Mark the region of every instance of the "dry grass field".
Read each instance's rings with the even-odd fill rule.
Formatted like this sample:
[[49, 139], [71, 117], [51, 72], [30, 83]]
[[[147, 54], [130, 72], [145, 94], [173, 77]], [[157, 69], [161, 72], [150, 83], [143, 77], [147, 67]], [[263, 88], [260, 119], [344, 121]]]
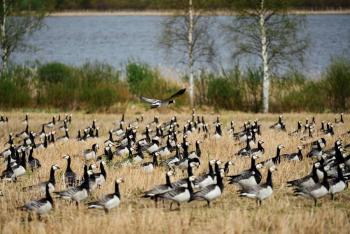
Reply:
[[[61, 168], [56, 177], [58, 183], [55, 190], [63, 190], [62, 175], [67, 163], [61, 156], [69, 153], [72, 157], [72, 169], [82, 176], [84, 163], [82, 152], [96, 142], [102, 146], [108, 136], [107, 131], [113, 127], [113, 122], [120, 119], [121, 115], [105, 114], [91, 114], [73, 113], [72, 123], [69, 127], [71, 138], [75, 138], [78, 130], [90, 125], [95, 118], [100, 129], [100, 138], [83, 142], [79, 142], [73, 139], [66, 143], [57, 143], [45, 150], [35, 151], [33, 155], [41, 161], [42, 168], [21, 178], [15, 183], [0, 182], [0, 189], [5, 194], [0, 199], [0, 233], [73, 233], [77, 234], [84, 233], [309, 233], [350, 233], [350, 194], [349, 190], [337, 195], [335, 201], [331, 201], [329, 196], [321, 199], [316, 207], [313, 206], [313, 201], [293, 196], [292, 190], [286, 186], [286, 181], [306, 175], [311, 170], [312, 160], [306, 157], [302, 162], [289, 162], [283, 161], [273, 175], [274, 193], [271, 198], [263, 202], [261, 207], [257, 206], [254, 200], [238, 197], [237, 188], [226, 183], [224, 194], [212, 203], [211, 208], [207, 208], [205, 202], [198, 201], [182, 204], [181, 210], [170, 211], [168, 202], [156, 208], [153, 201], [141, 198], [142, 192], [164, 182], [165, 168], [158, 168], [151, 174], [144, 173], [138, 166], [119, 168], [107, 167], [107, 181], [102, 188], [93, 191], [90, 201], [114, 191], [114, 178], [125, 177], [125, 183], [121, 184], [122, 201], [119, 207], [106, 214], [100, 210], [88, 210], [84, 203], [77, 208], [75, 204], [54, 198], [55, 209], [40, 220], [36, 218], [28, 222], [29, 213], [16, 209], [26, 202], [44, 196], [38, 192], [22, 192], [21, 188], [47, 179], [51, 165], [57, 163]], [[208, 159], [234, 160], [235, 164], [231, 167], [230, 174], [235, 174], [250, 166], [250, 159], [233, 156], [242, 146], [236, 144], [228, 134], [227, 129], [231, 120], [235, 121], [237, 126], [241, 126], [244, 121], [258, 119], [262, 125], [262, 134], [259, 138], [263, 139], [266, 151], [261, 160], [274, 156], [277, 144], [283, 144], [286, 148], [281, 152], [295, 152], [300, 142], [297, 137], [291, 137], [286, 133], [273, 131], [267, 127], [276, 121], [279, 115], [249, 114], [223, 111], [220, 115], [224, 128], [224, 137], [219, 140], [205, 139], [202, 145], [202, 164], [193, 174], [198, 175], [207, 170]], [[0, 126], [0, 149], [4, 148], [9, 132], [17, 132], [23, 130], [24, 126], [21, 122], [25, 113], [19, 112], [4, 113], [8, 117], [10, 123]], [[181, 130], [184, 123], [191, 118], [191, 113], [159, 112], [153, 110], [143, 114], [146, 121], [138, 128], [142, 132], [146, 123], [150, 122], [155, 114], [159, 115], [161, 121], [169, 120], [173, 115], [177, 115]], [[50, 121], [53, 116], [59, 113], [30, 113], [30, 130], [40, 131], [42, 123]], [[305, 122], [306, 116], [311, 120], [312, 114], [286, 114], [284, 117], [288, 131], [294, 129], [298, 120]], [[334, 121], [336, 114], [315, 114], [318, 129], [322, 120]], [[198, 115], [204, 115], [212, 134], [214, 130], [212, 123], [216, 118], [216, 113], [198, 113]], [[344, 115], [346, 124], [335, 128], [336, 135], [350, 129], [350, 116]], [[135, 111], [126, 112], [126, 122], [133, 120], [138, 116]], [[204, 136], [200, 134], [193, 134], [189, 137], [191, 143]], [[337, 136], [327, 138], [327, 148], [332, 146]], [[266, 178], [267, 170], [263, 168], [263, 182]], [[184, 176], [180, 171], [173, 180]], [[5, 169], [3, 161], [0, 165], [1, 171]], [[342, 140], [349, 143], [349, 135]], [[56, 129], [57, 135], [64, 134]], [[307, 148], [302, 153], [307, 154]], [[147, 161], [152, 160], [148, 156]]]

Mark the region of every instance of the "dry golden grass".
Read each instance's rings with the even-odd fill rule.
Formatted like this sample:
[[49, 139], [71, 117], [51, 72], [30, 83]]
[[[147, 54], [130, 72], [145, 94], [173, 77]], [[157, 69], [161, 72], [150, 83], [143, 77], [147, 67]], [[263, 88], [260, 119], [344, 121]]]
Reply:
[[[350, 194], [348, 190], [337, 196], [335, 201], [331, 201], [329, 197], [322, 199], [317, 207], [313, 207], [312, 201], [294, 197], [290, 188], [286, 188], [286, 181], [306, 175], [311, 169], [311, 160], [307, 159], [299, 163], [282, 162], [274, 176], [274, 195], [263, 203], [261, 207], [257, 207], [255, 201], [238, 197], [235, 187], [226, 184], [223, 196], [214, 202], [211, 208], [205, 208], [206, 202], [194, 202], [182, 205], [180, 211], [169, 211], [169, 203], [164, 207], [155, 208], [152, 201], [139, 198], [142, 192], [157, 184], [164, 182], [164, 168], [159, 168], [151, 174], [143, 173], [137, 166], [128, 168], [107, 168], [108, 178], [106, 184], [92, 193], [91, 201], [114, 190], [113, 184], [116, 177], [124, 177], [126, 181], [121, 186], [122, 202], [120, 206], [106, 215], [103, 211], [88, 210], [83, 204], [77, 209], [75, 205], [55, 198], [55, 209], [42, 220], [36, 219], [28, 222], [28, 214], [15, 208], [30, 200], [44, 196], [37, 192], [22, 192], [21, 188], [46, 179], [51, 165], [57, 163], [62, 169], [57, 174], [58, 190], [62, 188], [62, 174], [66, 166], [66, 161], [61, 157], [65, 154], [72, 154], [72, 169], [82, 175], [82, 150], [90, 147], [95, 141], [102, 145], [113, 122], [120, 119], [120, 115], [88, 115], [74, 112], [72, 125], [68, 128], [72, 137], [76, 137], [77, 129], [86, 127], [93, 119], [97, 119], [97, 123], [100, 128], [100, 139], [83, 143], [72, 140], [67, 143], [57, 144], [45, 150], [35, 152], [34, 156], [40, 159], [42, 166], [40, 170], [19, 179], [17, 183], [0, 183], [0, 188], [4, 193], [4, 197], [0, 197], [0, 233], [158, 233], [319, 233], [348, 233], [350, 228], [350, 208], [349, 199]], [[249, 114], [230, 112], [221, 113], [221, 119], [225, 127], [229, 125], [229, 121], [234, 120], [239, 126], [246, 120], [258, 118], [262, 124], [262, 138], [265, 142], [266, 152], [263, 159], [274, 156], [277, 144], [282, 143], [287, 147], [282, 152], [294, 152], [299, 142], [297, 138], [288, 137], [286, 133], [277, 133], [267, 128], [277, 119], [277, 115]], [[241, 146], [235, 145], [225, 129], [223, 138], [217, 141], [210, 139], [205, 140], [202, 146], [202, 165], [194, 174], [198, 174], [207, 170], [207, 160], [215, 158], [224, 161], [231, 159], [235, 160], [235, 164], [231, 169], [230, 174], [234, 174], [249, 166], [251, 160], [236, 158], [232, 156]], [[1, 126], [1, 148], [6, 141], [8, 132], [17, 132], [25, 127], [20, 123], [25, 113], [11, 112], [6, 114], [10, 120], [9, 124]], [[30, 125], [32, 130], [39, 131], [41, 123], [50, 121], [53, 114], [47, 113], [30, 113]], [[162, 113], [150, 111], [145, 116], [145, 123], [149, 122], [155, 114], [159, 115], [161, 121], [169, 119], [172, 115], [176, 114], [181, 125], [190, 118], [190, 114], [171, 113]], [[288, 130], [295, 128], [297, 120], [303, 120], [307, 117], [311, 118], [311, 114], [288, 114], [284, 116]], [[321, 120], [334, 120], [334, 114], [315, 114], [318, 125]], [[346, 125], [336, 128], [336, 134], [349, 129], [349, 117], [345, 116]], [[216, 114], [198, 113], [205, 115], [207, 123], [211, 123], [216, 119]], [[126, 114], [127, 119], [135, 119], [135, 112], [131, 111]], [[200, 136], [194, 134], [190, 136], [191, 143]], [[332, 145], [335, 138], [328, 138], [328, 146]], [[266, 177], [266, 169], [263, 169], [263, 182]], [[177, 178], [183, 176], [179, 172]], [[2, 162], [1, 170], [5, 169]], [[144, 125], [139, 128], [143, 129]]]

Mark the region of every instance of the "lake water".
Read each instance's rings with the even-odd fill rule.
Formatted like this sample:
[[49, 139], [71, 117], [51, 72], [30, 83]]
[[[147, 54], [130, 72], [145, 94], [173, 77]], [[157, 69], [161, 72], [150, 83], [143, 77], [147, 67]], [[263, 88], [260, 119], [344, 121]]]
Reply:
[[[161, 24], [164, 19], [164, 16], [88, 16], [70, 17], [50, 17], [46, 19], [46, 27], [32, 36], [29, 42], [40, 50], [34, 52], [24, 52], [15, 54], [12, 59], [17, 63], [24, 63], [37, 60], [41, 62], [57, 61], [69, 64], [78, 65], [93, 61], [105, 62], [120, 68], [130, 60], [145, 62], [153, 66], [158, 67], [165, 71], [172, 71], [176, 73], [183, 71], [182, 65], [175, 61], [174, 56], [169, 58], [164, 51], [159, 48], [158, 43], [161, 32]], [[307, 52], [305, 64], [301, 69], [306, 73], [317, 76], [329, 64], [332, 57], [341, 55], [350, 58], [350, 15], [311, 15], [306, 17], [308, 29], [311, 41], [311, 46]], [[230, 57], [231, 45], [225, 44], [223, 38], [218, 36], [217, 42], [219, 49], [218, 57], [215, 64], [219, 67], [229, 68], [234, 63]], [[222, 22], [229, 21], [229, 17], [222, 16], [217, 19]], [[212, 33], [217, 32], [215, 28]]]

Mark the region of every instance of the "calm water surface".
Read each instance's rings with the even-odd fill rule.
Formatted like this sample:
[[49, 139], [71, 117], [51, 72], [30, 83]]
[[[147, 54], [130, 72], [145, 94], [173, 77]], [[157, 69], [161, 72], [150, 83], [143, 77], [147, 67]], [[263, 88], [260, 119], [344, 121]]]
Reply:
[[[80, 16], [78, 17], [50, 17], [46, 19], [46, 27], [30, 38], [31, 44], [40, 49], [35, 52], [16, 53], [12, 59], [17, 63], [24, 63], [37, 60], [41, 62], [57, 61], [69, 64], [78, 65], [93, 61], [105, 62], [117, 67], [121, 67], [130, 60], [135, 60], [168, 70], [175, 70], [179, 72], [184, 68], [178, 62], [175, 56], [167, 56], [165, 52], [159, 48], [158, 42], [161, 32], [161, 24], [165, 17], [160, 16]], [[350, 58], [350, 15], [313, 15], [307, 17], [308, 32], [311, 40], [311, 46], [307, 53], [305, 64], [301, 69], [306, 73], [313, 75], [319, 74], [329, 64], [331, 57], [341, 55]], [[219, 36], [216, 42], [219, 49], [219, 55], [215, 63], [220, 67], [229, 68], [234, 63], [230, 57], [231, 45], [225, 44], [223, 38]], [[219, 22], [229, 22], [230, 17], [218, 17]], [[212, 34], [217, 33], [217, 27], [212, 29]]]

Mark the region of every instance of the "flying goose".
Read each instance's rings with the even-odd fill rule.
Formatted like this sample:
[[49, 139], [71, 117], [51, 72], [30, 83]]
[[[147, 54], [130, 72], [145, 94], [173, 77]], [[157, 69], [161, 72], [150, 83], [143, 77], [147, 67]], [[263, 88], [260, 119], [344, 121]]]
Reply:
[[149, 104], [150, 104], [151, 109], [152, 108], [165, 107], [172, 103], [175, 103], [175, 98], [179, 96], [180, 96], [185, 93], [186, 89], [185, 88], [180, 90], [179, 91], [172, 95], [168, 98], [160, 100], [161, 99], [154, 99], [148, 98], [141, 96], [141, 100]]
[[269, 168], [267, 177], [266, 182], [265, 184], [260, 185], [249, 186], [243, 187], [241, 191], [240, 192], [240, 196], [242, 197], [246, 197], [256, 199], [258, 205], [261, 205], [263, 200], [267, 199], [268, 198], [272, 195], [273, 191], [273, 189], [272, 172], [278, 169], [274, 166], [273, 166]]
[[76, 185], [77, 183], [76, 173], [71, 169], [71, 157], [68, 155], [64, 155], [63, 158], [67, 160], [67, 165], [66, 169], [64, 173], [64, 182], [66, 187], [72, 187]]
[[327, 169], [328, 169], [326, 165], [324, 172], [324, 178], [322, 182], [321, 183], [317, 183], [312, 186], [306, 187], [296, 187], [294, 190], [294, 195], [296, 196], [300, 196], [313, 199], [314, 200], [314, 204], [316, 207], [317, 203], [317, 199], [321, 198], [327, 195], [328, 195], [330, 186], [329, 181], [328, 183]]
[[45, 191], [47, 185], [49, 188], [49, 192], [51, 193], [55, 191], [56, 180], [55, 179], [55, 172], [60, 169], [58, 165], [57, 164], [53, 164], [55, 165], [52, 165], [50, 170], [49, 179], [48, 181], [41, 182], [35, 185], [27, 186], [29, 187], [24, 187], [23, 190], [26, 191], [36, 189], [40, 189], [43, 191]]
[[107, 214], [110, 210], [119, 206], [121, 199], [119, 184], [123, 183], [124, 181], [123, 177], [115, 180], [115, 189], [114, 193], [108, 194], [103, 197], [99, 200], [92, 202], [90, 202], [87, 204], [89, 209], [104, 209]]
[[216, 161], [215, 164], [216, 184], [212, 184], [207, 186], [203, 188], [199, 191], [194, 193], [191, 197], [190, 201], [197, 200], [203, 200], [207, 201], [207, 204], [209, 208], [210, 206], [210, 202], [215, 199], [222, 195], [224, 188], [223, 179], [222, 175], [223, 176], [219, 167], [220, 161]]
[[91, 149], [87, 149], [83, 151], [83, 153], [84, 159], [88, 161], [88, 160], [92, 160], [92, 159], [96, 160], [97, 154], [97, 150], [99, 149], [99, 145], [95, 143], [96, 144], [93, 144]]
[[50, 189], [49, 184], [46, 184], [45, 188], [46, 194], [45, 198], [39, 199], [40, 200], [31, 201], [25, 204], [24, 206], [20, 207], [20, 209], [25, 210], [31, 212], [37, 213], [39, 215], [43, 215], [48, 213], [53, 207], [54, 203], [52, 198], [50, 194]]
[[178, 207], [179, 210], [180, 208], [180, 203], [185, 202], [189, 202], [193, 194], [192, 182], [193, 182], [195, 178], [193, 176], [186, 178], [187, 186], [188, 187], [177, 187], [174, 189], [159, 195], [160, 198], [171, 201], [170, 206], [170, 211], [172, 208], [173, 202], [177, 203]]

